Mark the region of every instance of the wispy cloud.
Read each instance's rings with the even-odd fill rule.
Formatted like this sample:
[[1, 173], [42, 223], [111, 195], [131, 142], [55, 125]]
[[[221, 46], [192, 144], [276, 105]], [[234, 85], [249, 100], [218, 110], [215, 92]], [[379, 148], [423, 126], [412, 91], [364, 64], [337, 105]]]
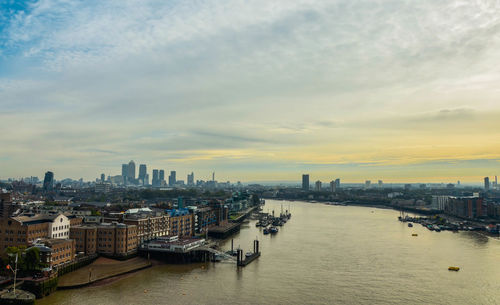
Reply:
[[331, 164], [372, 164], [381, 174], [396, 175], [382, 167], [396, 164], [409, 173], [415, 160], [468, 159], [495, 158], [499, 147], [497, 122], [500, 74], [496, 66], [500, 59], [500, 16], [495, 2], [446, 0], [440, 1], [324, 1], [310, 0], [288, 1], [125, 1], [7, 0], [0, 4], [0, 132], [4, 145], [0, 148], [2, 176], [14, 176], [50, 167], [64, 175], [92, 177], [100, 172], [119, 173], [121, 163], [133, 158], [157, 167], [178, 166], [178, 171], [224, 169], [228, 177], [243, 179], [245, 171], [252, 171], [252, 180], [259, 179], [256, 169], [269, 178], [275, 170], [280, 179], [296, 170], [308, 169], [297, 164]]

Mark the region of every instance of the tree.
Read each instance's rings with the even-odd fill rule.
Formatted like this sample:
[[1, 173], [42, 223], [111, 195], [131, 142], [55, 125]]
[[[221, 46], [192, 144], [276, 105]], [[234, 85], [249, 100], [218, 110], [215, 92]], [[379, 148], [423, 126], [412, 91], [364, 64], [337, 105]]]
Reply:
[[33, 247], [29, 249], [28, 249], [25, 254], [25, 261], [26, 267], [27, 269], [32, 271], [34, 270], [38, 270], [40, 265], [40, 252], [38, 248], [37, 247]]

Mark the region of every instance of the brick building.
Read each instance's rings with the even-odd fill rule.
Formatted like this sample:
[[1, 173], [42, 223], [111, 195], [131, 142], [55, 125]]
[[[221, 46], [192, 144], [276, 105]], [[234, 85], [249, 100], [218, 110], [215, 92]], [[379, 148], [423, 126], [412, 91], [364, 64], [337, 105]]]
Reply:
[[137, 227], [137, 232], [138, 240], [139, 244], [154, 239], [158, 237], [165, 236], [169, 235], [170, 222], [169, 221], [169, 216], [162, 213], [126, 213], [122, 222], [128, 225], [133, 225]]
[[169, 221], [170, 235], [176, 235], [180, 237], [189, 237], [193, 236], [193, 230], [194, 226], [193, 219], [193, 214], [187, 209], [178, 209], [176, 210], [168, 210], [166, 211], [169, 217]]
[[75, 239], [77, 252], [83, 252], [87, 255], [97, 253], [110, 256], [124, 256], [136, 252], [138, 247], [137, 228], [135, 225], [129, 225], [121, 223], [105, 223], [97, 225], [84, 225], [73, 227], [72, 226], [70, 236]]
[[75, 246], [77, 253], [83, 252], [87, 255], [95, 254], [97, 251], [96, 247], [97, 245], [97, 227], [94, 225], [81, 225], [79, 226], [72, 226], [70, 229], [70, 238], [75, 239]]
[[40, 252], [40, 261], [47, 264], [52, 268], [56, 267], [72, 262], [75, 258], [75, 240], [69, 239], [43, 239], [38, 241], [33, 247], [39, 248]]

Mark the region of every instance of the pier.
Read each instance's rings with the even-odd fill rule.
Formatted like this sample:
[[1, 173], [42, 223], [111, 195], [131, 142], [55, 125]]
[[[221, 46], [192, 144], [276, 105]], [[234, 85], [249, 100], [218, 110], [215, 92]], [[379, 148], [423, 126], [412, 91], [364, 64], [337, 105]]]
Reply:
[[238, 248], [237, 253], [237, 266], [241, 267], [245, 267], [246, 266], [259, 257], [260, 257], [261, 253], [259, 250], [259, 242], [258, 240], [254, 240], [254, 245], [253, 253], [250, 255], [243, 255], [243, 250]]
[[242, 223], [233, 223], [231, 222], [225, 225], [213, 227], [208, 229], [208, 236], [218, 239], [224, 239], [232, 235], [240, 230], [241, 224]]

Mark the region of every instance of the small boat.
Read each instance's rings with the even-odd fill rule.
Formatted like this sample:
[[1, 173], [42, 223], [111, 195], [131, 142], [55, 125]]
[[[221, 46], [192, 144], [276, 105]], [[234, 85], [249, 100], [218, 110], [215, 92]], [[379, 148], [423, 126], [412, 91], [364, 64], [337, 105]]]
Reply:
[[450, 266], [448, 269], [448, 270], [453, 271], [458, 271], [461, 269], [458, 267]]
[[419, 235], [417, 233], [413, 233], [413, 234], [411, 235], [415, 237]]
[[413, 227], [413, 224], [412, 223], [408, 223], [408, 227]]
[[272, 233], [273, 234], [278, 232], [278, 228], [277, 228], [273, 226], [273, 227], [270, 228], [270, 233]]
[[252, 256], [253, 255], [255, 254], [252, 252], [247, 252], [245, 255], [247, 258]]
[[270, 230], [267, 228], [266, 227], [263, 231], [264, 234], [266, 235], [270, 233]]

